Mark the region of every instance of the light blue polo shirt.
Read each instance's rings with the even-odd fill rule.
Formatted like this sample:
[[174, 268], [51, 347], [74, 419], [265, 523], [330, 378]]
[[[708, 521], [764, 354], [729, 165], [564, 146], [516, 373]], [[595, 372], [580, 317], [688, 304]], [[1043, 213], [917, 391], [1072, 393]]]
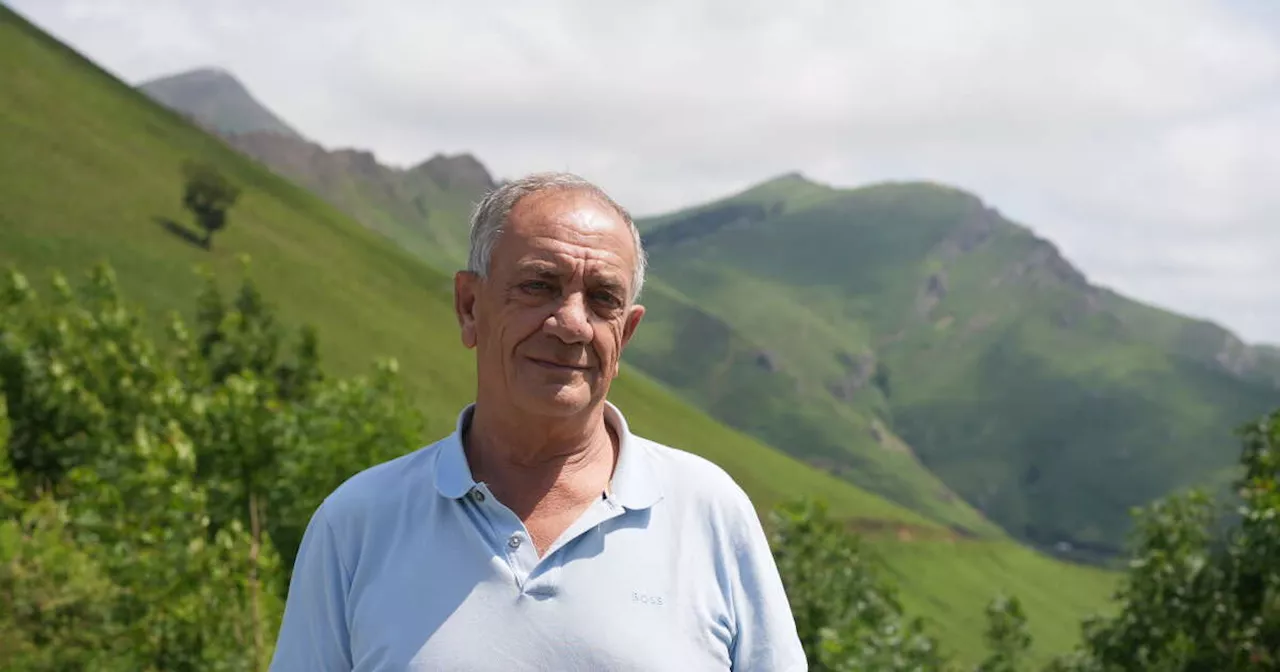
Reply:
[[460, 440], [474, 407], [462, 411], [455, 432], [441, 441], [359, 473], [337, 488], [317, 509], [301, 542], [271, 670], [278, 672], [377, 671], [696, 671], [789, 672], [807, 669], [786, 596], [757, 515], [743, 490], [718, 466], [703, 458], [632, 435], [619, 409], [609, 404], [605, 414], [621, 441], [611, 488], [539, 558], [522, 521], [472, 478]]

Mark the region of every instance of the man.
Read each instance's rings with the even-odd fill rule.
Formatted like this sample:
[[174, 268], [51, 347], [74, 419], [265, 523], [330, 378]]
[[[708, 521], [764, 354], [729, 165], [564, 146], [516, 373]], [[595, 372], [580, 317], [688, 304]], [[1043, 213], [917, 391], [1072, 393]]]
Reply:
[[745, 494], [724, 471], [703, 458], [632, 435], [621, 412], [605, 399], [623, 352], [645, 313], [636, 301], [643, 283], [645, 258], [638, 233], [627, 212], [598, 188], [574, 175], [545, 173], [505, 184], [484, 198], [473, 215], [469, 267], [455, 277], [455, 307], [464, 345], [476, 351], [477, 399], [459, 415], [456, 432], [431, 446], [361, 472], [339, 487], [316, 510], [300, 546], [272, 668], [279, 671], [483, 670], [791, 671], [807, 669], [786, 596], [757, 516]]

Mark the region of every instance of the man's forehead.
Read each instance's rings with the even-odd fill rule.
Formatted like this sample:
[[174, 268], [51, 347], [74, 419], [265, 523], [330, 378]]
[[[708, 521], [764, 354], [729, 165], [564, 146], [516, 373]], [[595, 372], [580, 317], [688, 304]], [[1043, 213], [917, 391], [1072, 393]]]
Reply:
[[573, 256], [580, 254], [603, 261], [608, 258], [616, 263], [634, 264], [636, 254], [635, 245], [629, 225], [614, 208], [589, 192], [565, 189], [532, 194], [520, 199], [510, 213], [506, 229], [497, 244], [503, 246], [503, 238], [521, 248], [519, 256], [523, 257], [536, 250], [544, 253], [533, 256], [549, 258], [560, 255]]
[[520, 199], [508, 215], [508, 225], [510, 229], [534, 231], [545, 228], [566, 228], [582, 236], [617, 237], [630, 241], [630, 228], [618, 211], [606, 201], [588, 191], [573, 189], [557, 189], [531, 194]]

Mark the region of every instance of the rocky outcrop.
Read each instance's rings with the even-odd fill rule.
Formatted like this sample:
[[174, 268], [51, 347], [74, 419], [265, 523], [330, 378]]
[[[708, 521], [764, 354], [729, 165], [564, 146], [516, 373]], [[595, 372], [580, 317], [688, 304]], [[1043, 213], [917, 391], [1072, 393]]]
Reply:
[[842, 375], [836, 380], [830, 382], [827, 386], [828, 391], [836, 398], [842, 401], [849, 401], [853, 399], [858, 391], [866, 387], [876, 374], [878, 365], [875, 355], [869, 351], [856, 356], [844, 352], [836, 353], [836, 358], [843, 369]]
[[967, 210], [957, 225], [939, 244], [934, 254], [944, 262], [948, 262], [958, 257], [972, 252], [988, 241], [1001, 225], [1007, 225], [997, 210], [986, 206], [974, 199], [973, 207]]
[[483, 164], [475, 157], [468, 153], [453, 155], [439, 154], [412, 168], [407, 173], [407, 177], [424, 176], [443, 188], [472, 193], [483, 193], [495, 188], [496, 184], [492, 176]]
[[1062, 256], [1055, 245], [1042, 239], [1037, 239], [1032, 249], [1009, 269], [1004, 275], [997, 279], [995, 284], [1000, 284], [1007, 281], [1014, 280], [1029, 282], [1041, 287], [1056, 284], [1083, 290], [1092, 288], [1086, 277]]
[[780, 367], [774, 355], [767, 351], [761, 351], [756, 354], [755, 363], [758, 368], [770, 373], [774, 373], [778, 371]]
[[929, 316], [938, 303], [947, 295], [947, 277], [945, 271], [938, 270], [932, 273], [924, 280], [917, 295], [916, 306], [917, 313], [923, 317]]

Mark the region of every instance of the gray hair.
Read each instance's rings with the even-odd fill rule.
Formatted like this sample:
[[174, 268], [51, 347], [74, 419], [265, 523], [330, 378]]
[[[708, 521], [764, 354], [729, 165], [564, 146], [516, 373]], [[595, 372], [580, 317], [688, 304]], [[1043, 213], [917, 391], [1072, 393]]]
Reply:
[[638, 300], [643, 286], [647, 261], [640, 233], [628, 211], [610, 197], [604, 190], [576, 174], [565, 172], [546, 172], [533, 174], [502, 184], [485, 195], [475, 208], [470, 224], [470, 248], [467, 269], [483, 278], [487, 276], [492, 252], [513, 208], [522, 197], [548, 190], [577, 190], [586, 192], [613, 208], [627, 224], [632, 235], [636, 252], [636, 266], [634, 271], [631, 302]]

